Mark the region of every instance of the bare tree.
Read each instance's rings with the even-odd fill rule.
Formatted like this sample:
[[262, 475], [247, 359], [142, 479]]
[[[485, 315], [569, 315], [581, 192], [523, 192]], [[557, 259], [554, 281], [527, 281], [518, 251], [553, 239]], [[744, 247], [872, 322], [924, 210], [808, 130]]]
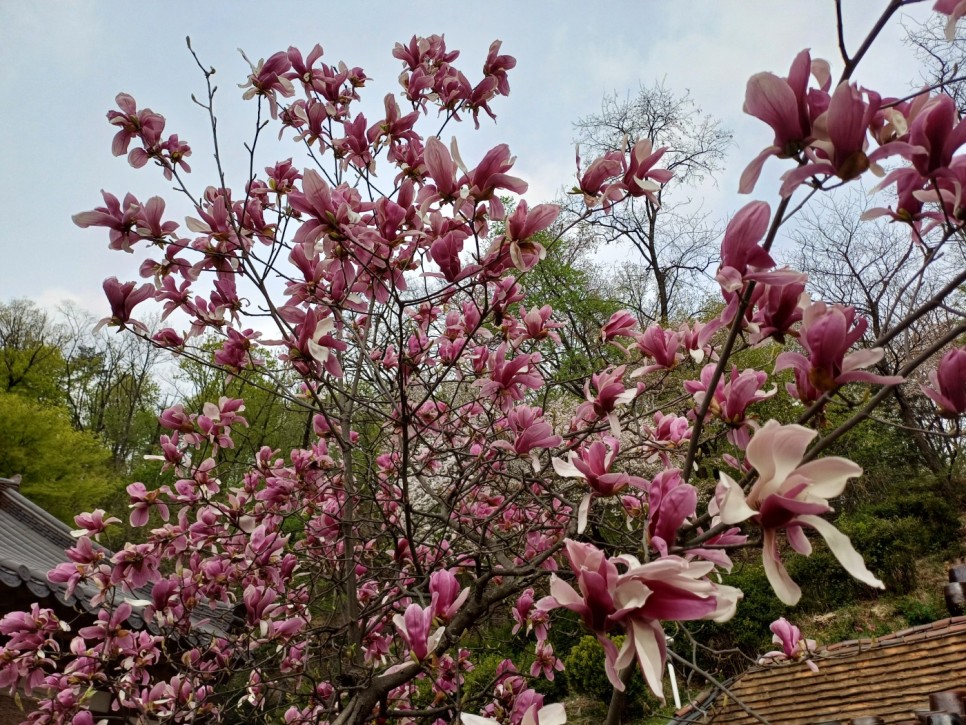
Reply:
[[[853, 306], [869, 323], [867, 337], [870, 343], [886, 335], [931, 297], [952, 277], [948, 257], [930, 253], [910, 236], [908, 227], [879, 221], [859, 221], [866, 197], [860, 189], [845, 195], [823, 197], [819, 203], [804, 212], [793, 235], [797, 248], [794, 265], [809, 275], [809, 290], [827, 302]], [[926, 466], [936, 474], [946, 471], [948, 439], [941, 435], [942, 426], [934, 414], [934, 408], [919, 391], [918, 382], [894, 387], [897, 419], [909, 432]], [[876, 366], [880, 374], [892, 375], [917, 356], [962, 316], [954, 307], [947, 305], [937, 307], [920, 316], [914, 325], [907, 326], [884, 346], [885, 356]]]
[[600, 112], [583, 117], [575, 123], [578, 144], [588, 159], [619, 149], [643, 139], [650, 139], [655, 148], [667, 147], [662, 164], [675, 173], [675, 178], [655, 194], [655, 200], [644, 197], [629, 200], [610, 214], [595, 213], [586, 223], [601, 242], [630, 244], [639, 254], [638, 269], [631, 274], [638, 279], [649, 278], [647, 305], [636, 299], [638, 309], [646, 318], [666, 324], [671, 318], [689, 316], [695, 312], [690, 295], [683, 294], [705, 275], [717, 250], [714, 244], [720, 230], [700, 208], [695, 208], [684, 189], [703, 181], [720, 170], [733, 135], [716, 119], [703, 113], [687, 92], [678, 95], [660, 82], [649, 86], [641, 85], [637, 93], [622, 98], [615, 93], [604, 98]]
[[911, 46], [922, 64], [920, 77], [924, 85], [937, 87], [937, 91], [952, 97], [960, 113], [966, 112], [966, 89], [961, 82], [966, 76], [966, 32], [958, 26], [953, 40], [948, 40], [945, 33], [946, 19], [938, 15], [931, 15], [927, 20], [921, 23], [910, 22], [906, 28], [907, 32], [906, 42]]

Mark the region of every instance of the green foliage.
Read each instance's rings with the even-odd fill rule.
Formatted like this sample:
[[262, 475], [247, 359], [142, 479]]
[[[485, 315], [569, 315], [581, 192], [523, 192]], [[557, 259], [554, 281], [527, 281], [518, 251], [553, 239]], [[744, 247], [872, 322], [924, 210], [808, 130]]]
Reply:
[[463, 688], [465, 702], [483, 701], [491, 693], [498, 666], [508, 657], [495, 653], [488, 653], [474, 659], [474, 669], [465, 674]]
[[724, 637], [723, 641], [713, 643], [719, 648], [737, 647], [750, 656], [759, 653], [772, 637], [768, 628], [771, 623], [786, 613], [787, 609], [776, 597], [766, 577], [759, 558], [752, 562], [737, 565], [731, 574], [724, 577], [724, 583], [741, 589], [745, 595], [738, 607], [736, 615], [724, 625], [716, 626], [711, 631], [711, 625], [701, 623], [700, 628], [703, 634], [706, 630], [713, 636]]
[[60, 402], [62, 398], [59, 383], [64, 367], [64, 361], [58, 345], [59, 333], [49, 321], [46, 313], [29, 300], [19, 299], [6, 304], [0, 302], [0, 392], [15, 393], [27, 399], [49, 403]]
[[602, 345], [599, 339], [600, 330], [613, 313], [621, 309], [622, 305], [602, 290], [604, 286], [599, 279], [600, 271], [587, 260], [576, 243], [560, 240], [553, 244], [549, 234], [538, 235], [538, 241], [548, 246], [547, 257], [521, 280], [527, 293], [528, 309], [550, 305], [554, 311], [554, 320], [565, 324], [558, 332], [562, 341], [559, 349], [547, 354], [552, 359], [557, 382], [576, 380], [580, 382], [592, 372], [618, 360], [613, 349]]
[[944, 602], [937, 594], [924, 601], [913, 596], [902, 597], [896, 601], [897, 612], [905, 619], [910, 626], [916, 626], [930, 623], [947, 617], [948, 613]]
[[70, 523], [77, 513], [94, 508], [121, 486], [112, 468], [110, 454], [94, 435], [74, 430], [64, 409], [44, 406], [34, 401], [9, 393], [0, 393], [0, 476], [22, 475], [22, 492], [61, 520]]

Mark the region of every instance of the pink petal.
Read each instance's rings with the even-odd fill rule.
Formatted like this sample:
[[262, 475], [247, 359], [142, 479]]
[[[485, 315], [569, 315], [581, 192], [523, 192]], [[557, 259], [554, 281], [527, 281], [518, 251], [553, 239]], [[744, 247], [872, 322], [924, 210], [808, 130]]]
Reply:
[[716, 493], [718, 499], [719, 513], [722, 522], [729, 525], [742, 522], [756, 515], [757, 512], [748, 505], [744, 493], [734, 480], [724, 473], [720, 473], [720, 478]]
[[782, 562], [778, 557], [776, 534], [775, 530], [765, 530], [763, 545], [763, 563], [767, 579], [781, 602], [789, 606], [794, 606], [801, 599], [801, 590], [790, 577]]
[[638, 661], [645, 679], [655, 696], [664, 702], [663, 688], [664, 642], [664, 633], [657, 622], [650, 620], [643, 621], [633, 620], [631, 626]]
[[847, 459], [839, 457], [827, 457], [804, 464], [797, 469], [796, 474], [811, 480], [812, 482], [806, 490], [808, 497], [819, 497], [825, 499], [834, 498], [842, 494], [849, 478], [855, 478], [862, 475], [863, 469], [855, 463]]

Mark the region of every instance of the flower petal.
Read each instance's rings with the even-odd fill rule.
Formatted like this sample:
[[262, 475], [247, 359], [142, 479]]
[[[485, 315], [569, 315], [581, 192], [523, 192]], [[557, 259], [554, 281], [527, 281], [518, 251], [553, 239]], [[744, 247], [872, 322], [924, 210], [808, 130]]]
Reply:
[[826, 520], [816, 516], [805, 515], [798, 517], [798, 521], [815, 529], [825, 540], [830, 550], [845, 570], [855, 578], [872, 587], [884, 589], [886, 585], [868, 570], [861, 555], [856, 551], [849, 538]]

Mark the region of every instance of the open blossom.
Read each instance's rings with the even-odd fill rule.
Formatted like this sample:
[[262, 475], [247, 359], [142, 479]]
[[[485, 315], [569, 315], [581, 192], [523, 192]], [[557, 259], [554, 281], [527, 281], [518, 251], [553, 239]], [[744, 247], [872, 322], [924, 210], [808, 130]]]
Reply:
[[[768, 379], [767, 373], [750, 369], [744, 370], [739, 374], [734, 365], [729, 376], [723, 376], [719, 379], [708, 408], [708, 414], [717, 417], [729, 426], [728, 439], [732, 444], [743, 449], [747, 446], [750, 436], [750, 429], [753, 424], [746, 416], [747, 406], [772, 398], [777, 392], [777, 387], [773, 386], [769, 391], [760, 388]], [[685, 389], [693, 395], [697, 405], [701, 406], [706, 398], [716, 365], [710, 364], [701, 369], [700, 380], [689, 380], [684, 382]]]
[[[621, 432], [618, 416], [616, 410], [617, 406], [628, 404], [633, 401], [639, 392], [637, 388], [625, 388], [622, 381], [626, 366], [619, 366], [612, 370], [608, 369], [598, 374], [593, 374], [590, 381], [585, 384], [585, 402], [578, 407], [577, 417], [584, 420], [593, 420], [607, 417], [612, 435], [616, 438], [620, 436]], [[591, 391], [592, 386], [595, 392]]]
[[681, 333], [665, 329], [655, 323], [642, 333], [634, 334], [636, 342], [635, 346], [643, 356], [654, 360], [653, 364], [635, 370], [632, 377], [652, 372], [658, 370], [672, 370], [685, 356], [680, 352], [682, 340]]
[[[742, 174], [739, 186], [739, 193], [751, 193], [758, 179], [765, 161], [770, 157], [789, 158], [798, 155], [813, 139], [812, 124], [828, 104], [828, 90], [831, 84], [830, 67], [826, 61], [818, 59], [813, 61], [808, 50], [803, 50], [794, 59], [787, 78], [781, 78], [772, 73], [764, 72], [753, 75], [747, 83], [743, 112], [756, 117], [771, 126], [775, 134], [773, 144], [762, 151], [748, 166]], [[820, 85], [819, 89], [808, 89], [809, 76], [814, 76]]]
[[653, 168], [666, 152], [667, 148], [662, 147], [654, 151], [651, 139], [642, 139], [631, 148], [623, 179], [623, 186], [631, 197], [646, 196], [655, 206], [659, 206], [657, 192], [674, 177], [674, 173], [666, 169], [657, 169]]
[[[577, 585], [577, 589], [555, 575], [551, 576], [550, 595], [537, 604], [542, 609], [566, 608], [578, 614], [589, 629], [595, 633], [604, 648], [606, 671], [613, 686], [622, 692], [625, 688], [618, 673], [637, 659], [648, 685], [658, 698], [663, 699], [662, 682], [666, 645], [661, 620], [686, 621], [705, 619], [722, 622], [734, 615], [741, 592], [733, 587], [716, 584], [707, 577], [715, 567], [712, 563], [691, 561], [675, 556], [665, 557], [643, 564], [630, 555], [609, 558], [595, 546], [566, 539], [567, 557]], [[627, 635], [619, 652], [607, 634], [622, 627]]]
[[818, 667], [808, 656], [816, 650], [816, 641], [809, 639], [804, 639], [799, 628], [781, 617], [770, 625], [770, 629], [773, 633], [772, 643], [781, 645], [781, 651], [771, 651], [764, 654], [759, 660], [759, 664], [772, 664], [789, 660], [800, 660], [805, 659], [808, 667], [814, 672], [818, 672]]
[[796, 383], [785, 386], [790, 394], [806, 403], [814, 402], [824, 393], [848, 383], [859, 382], [887, 385], [896, 385], [904, 379], [897, 376], [882, 376], [860, 370], [881, 360], [884, 354], [882, 348], [869, 348], [848, 352], [853, 345], [860, 340], [868, 324], [864, 318], [856, 316], [854, 308], [837, 304], [829, 306], [819, 300], [805, 308], [799, 332], [799, 340], [807, 355], [792, 351], [782, 352], [776, 360], [775, 372], [792, 368]]
[[941, 415], [954, 418], [966, 412], [966, 348], [955, 348], [948, 351], [941, 360], [936, 370], [930, 372], [929, 377], [932, 387], [921, 385], [922, 391], [938, 405]]
[[112, 516], [105, 518], [106, 512], [102, 509], [96, 509], [92, 512], [88, 512], [82, 513], [74, 517], [74, 522], [81, 528], [71, 531], [71, 535], [76, 537], [85, 536], [92, 536], [95, 540], [106, 530], [109, 525], [116, 523], [120, 523], [120, 519]]
[[543, 409], [520, 405], [511, 409], [507, 416], [507, 422], [510, 428], [516, 436], [513, 442], [500, 440], [492, 442], [492, 446], [512, 452], [520, 456], [529, 456], [535, 472], [539, 472], [541, 468], [540, 456], [540, 450], [548, 448], [555, 448], [561, 444], [562, 438], [554, 433], [552, 427], [543, 416]]
[[509, 244], [509, 255], [515, 267], [522, 271], [528, 270], [547, 256], [545, 248], [534, 240], [534, 236], [544, 231], [552, 224], [559, 214], [559, 207], [552, 204], [543, 204], [536, 206], [533, 210], [529, 210], [526, 202], [521, 200], [507, 221], [505, 239]]
[[248, 100], [258, 95], [265, 96], [269, 101], [272, 118], [277, 118], [278, 114], [277, 94], [287, 97], [294, 96], [294, 87], [290, 79], [286, 76], [292, 65], [289, 55], [285, 52], [279, 51], [266, 59], [260, 59], [257, 66], [248, 61], [252, 71], [246, 83], [238, 86], [246, 90], [242, 98]]
[[678, 416], [671, 414], [666, 415], [660, 411], [654, 414], [655, 427], [644, 426], [643, 431], [648, 439], [648, 444], [657, 450], [648, 459], [649, 464], [660, 458], [665, 467], [670, 467], [670, 460], [668, 452], [683, 448], [689, 443], [692, 431], [690, 421], [684, 416]]
[[620, 444], [617, 439], [607, 436], [603, 441], [596, 441], [587, 447], [582, 446], [568, 454], [568, 461], [556, 457], [551, 460], [556, 475], [566, 478], [578, 478], [584, 480], [591, 489], [583, 498], [578, 509], [578, 533], [582, 533], [586, 526], [592, 496], [610, 497], [618, 494], [630, 485], [640, 489], [646, 487], [646, 480], [623, 472], [611, 472], [610, 468], [620, 449]]
[[880, 107], [881, 99], [876, 93], [864, 91], [844, 81], [836, 88], [831, 97], [828, 109], [816, 125], [822, 128], [824, 132], [821, 137], [813, 141], [805, 153], [811, 162], [787, 172], [784, 176], [780, 193], [784, 197], [790, 196], [802, 182], [815, 175], [834, 175], [843, 181], [851, 181], [870, 169], [876, 170], [875, 162], [899, 150], [888, 144], [866, 154], [868, 143], [868, 130]]
[[831, 552], [852, 576], [870, 586], [884, 588], [883, 583], [869, 571], [848, 538], [820, 515], [833, 511], [828, 500], [842, 494], [848, 480], [862, 475], [862, 468], [853, 462], [837, 456], [801, 463], [806, 448], [818, 433], [798, 425], [782, 425], [771, 419], [753, 437], [747, 448], [747, 460], [757, 472], [757, 478], [747, 495], [729, 475], [721, 472], [715, 501], [722, 523], [734, 525], [750, 519], [763, 529], [763, 563], [767, 577], [779, 599], [789, 605], [797, 604], [802, 591], [790, 578], [782, 562], [779, 550], [778, 533], [784, 531], [792, 549], [808, 557], [812, 549], [803, 529], [812, 528], [824, 538]]

